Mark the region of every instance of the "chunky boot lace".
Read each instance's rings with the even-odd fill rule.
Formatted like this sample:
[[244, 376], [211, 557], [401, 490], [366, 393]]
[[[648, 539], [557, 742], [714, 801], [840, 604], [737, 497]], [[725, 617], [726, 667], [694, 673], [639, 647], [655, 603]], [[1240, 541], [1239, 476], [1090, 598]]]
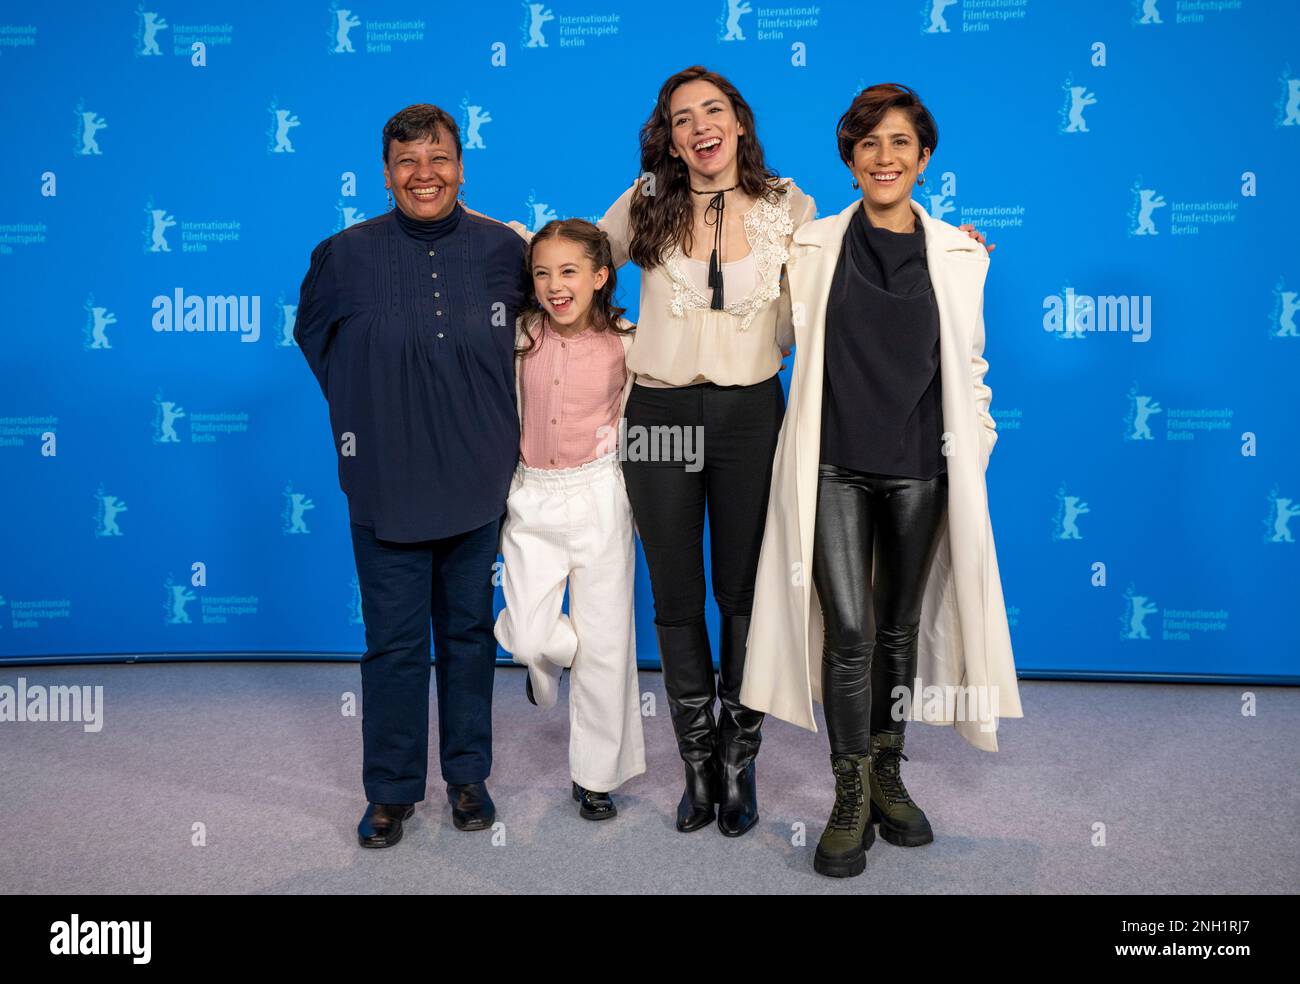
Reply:
[[898, 749], [883, 747], [877, 751], [874, 761], [876, 778], [883, 794], [892, 803], [905, 803], [914, 805], [900, 775], [899, 759], [907, 761], [907, 756]]
[[828, 827], [832, 829], [852, 830], [858, 826], [865, 803], [863, 791], [862, 774], [851, 759], [836, 760], [834, 768], [836, 776], [836, 797]]

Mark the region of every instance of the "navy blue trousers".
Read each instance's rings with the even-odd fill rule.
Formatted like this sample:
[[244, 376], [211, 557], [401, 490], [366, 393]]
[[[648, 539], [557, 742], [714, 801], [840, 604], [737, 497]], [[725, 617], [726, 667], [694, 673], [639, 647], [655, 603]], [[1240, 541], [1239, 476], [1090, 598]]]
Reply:
[[416, 543], [398, 543], [376, 539], [373, 529], [353, 524], [351, 528], [365, 627], [366, 651], [361, 664], [362, 686], [363, 782], [368, 802], [413, 803], [425, 799], [427, 775], [431, 624], [437, 690], [440, 762], [443, 779], [452, 785], [479, 782], [489, 777], [492, 754], [491, 705], [497, 644], [493, 632], [493, 566], [498, 553], [499, 519], [477, 529], [448, 538]]

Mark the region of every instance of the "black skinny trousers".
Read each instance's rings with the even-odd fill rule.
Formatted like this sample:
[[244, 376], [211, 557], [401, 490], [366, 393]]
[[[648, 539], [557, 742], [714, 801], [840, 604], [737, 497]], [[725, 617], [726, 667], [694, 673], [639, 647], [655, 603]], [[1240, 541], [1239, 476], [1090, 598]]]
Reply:
[[[819, 471], [813, 562], [813, 580], [822, 608], [825, 628], [822, 673], [823, 704], [832, 754], [864, 755], [870, 751], [870, 734], [884, 732], [903, 733], [905, 722], [890, 713], [897, 701], [895, 687], [906, 687], [909, 706], [917, 662], [917, 643], [924, 589], [947, 511], [947, 473], [926, 480], [862, 473], [823, 463]], [[869, 613], [875, 611], [875, 638], [868, 637]]]
[[[623, 469], [631, 505], [646, 558], [654, 600], [656, 624], [682, 627], [704, 618], [706, 597], [703, 546], [706, 505], [708, 513], [713, 592], [722, 616], [750, 616], [759, 552], [765, 521], [773, 458], [786, 404], [779, 379], [775, 376], [755, 385], [723, 387], [710, 383], [671, 388], [633, 385], [626, 408], [627, 436]], [[663, 451], [666, 441], [680, 440], [682, 428], [693, 428], [692, 449], [703, 454], [694, 462], [644, 460], [644, 451], [651, 447]]]

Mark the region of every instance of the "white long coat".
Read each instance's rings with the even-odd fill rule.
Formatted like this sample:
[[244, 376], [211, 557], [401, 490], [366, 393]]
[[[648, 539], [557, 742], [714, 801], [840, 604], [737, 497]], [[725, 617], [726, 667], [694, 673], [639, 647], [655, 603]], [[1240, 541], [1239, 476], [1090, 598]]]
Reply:
[[[932, 218], [914, 201], [910, 202], [924, 230], [929, 271], [939, 311], [942, 408], [947, 447], [948, 515], [925, 590], [919, 635], [918, 680], [912, 719], [953, 725], [959, 734], [979, 749], [997, 751], [997, 719], [1022, 715], [983, 474], [998, 433], [988, 410], [992, 392], [985, 384], [983, 289], [989, 261], [984, 247], [950, 224]], [[775, 457], [770, 498], [760, 556], [741, 699], [744, 704], [816, 732], [812, 702], [820, 699], [824, 620], [811, 575], [820, 450], [826, 304], [843, 239], [859, 199], [836, 215], [806, 223], [795, 232], [787, 264], [797, 346], [787, 409]]]

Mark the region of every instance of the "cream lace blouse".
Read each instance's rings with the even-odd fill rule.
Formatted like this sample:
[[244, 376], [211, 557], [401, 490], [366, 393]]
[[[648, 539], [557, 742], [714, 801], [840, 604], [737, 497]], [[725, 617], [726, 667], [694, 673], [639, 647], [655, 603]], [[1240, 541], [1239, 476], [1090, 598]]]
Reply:
[[[663, 263], [642, 273], [639, 319], [627, 360], [628, 369], [637, 374], [637, 384], [678, 386], [708, 381], [721, 385], [753, 385], [772, 377], [781, 367], [782, 349], [793, 343], [794, 335], [788, 288], [783, 290], [783, 270], [794, 229], [815, 217], [815, 202], [787, 177], [775, 182], [788, 190], [775, 204], [760, 198], [743, 217], [751, 255], [724, 265], [724, 309], [711, 310], [709, 294], [701, 289], [691, 260], [674, 244]], [[628, 261], [630, 204], [640, 185], [634, 184], [613, 204], [598, 224], [609, 236], [617, 267]], [[747, 272], [752, 289], [742, 293], [732, 290], [733, 281], [744, 282]], [[742, 262], [752, 257], [753, 273]]]

